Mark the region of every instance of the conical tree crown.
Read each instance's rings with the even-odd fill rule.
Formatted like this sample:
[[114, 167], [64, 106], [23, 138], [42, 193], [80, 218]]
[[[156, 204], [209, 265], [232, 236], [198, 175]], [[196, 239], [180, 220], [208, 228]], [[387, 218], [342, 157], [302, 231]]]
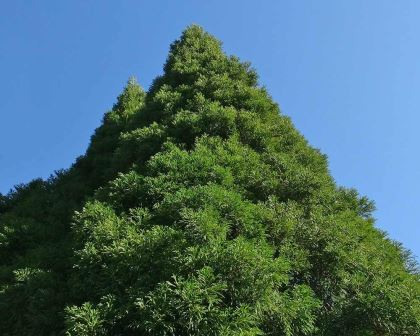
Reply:
[[165, 75], [170, 76], [196, 76], [200, 74], [208, 74], [212, 71], [215, 73], [220, 72], [220, 65], [226, 61], [226, 56], [221, 49], [221, 43], [216, 39], [198, 26], [192, 25], [184, 31], [180, 39], [174, 42], [171, 46], [168, 58], [164, 67]]
[[128, 81], [126, 86], [123, 91], [117, 99], [117, 101], [114, 105], [112, 110], [114, 112], [122, 117], [128, 118], [131, 115], [139, 111], [144, 103], [145, 93], [143, 89], [139, 85], [135, 77], [130, 77]]
[[128, 81], [122, 93], [118, 96], [117, 101], [114, 105], [111, 111], [107, 112], [104, 116], [102, 125], [95, 130], [85, 156], [79, 164], [86, 173], [86, 178], [92, 186], [92, 188], [96, 188], [101, 184], [116, 174], [113, 163], [112, 155], [120, 145], [120, 137], [121, 133], [129, 129], [132, 121], [137, 113], [143, 108], [145, 99], [145, 93], [133, 76]]
[[105, 155], [109, 156], [118, 145], [118, 140], [121, 133], [127, 130], [132, 117], [143, 108], [145, 97], [145, 93], [139, 85], [134, 77], [130, 78], [122, 92], [119, 96], [111, 111], [105, 114], [102, 125], [96, 129], [94, 134], [91, 139], [91, 143], [86, 154], [88, 155], [97, 151], [101, 152]]
[[[97, 129], [86, 155], [69, 171], [47, 183], [41, 181], [0, 199], [3, 224], [0, 248], [3, 257], [0, 300], [0, 329], [4, 334], [65, 333], [72, 335], [420, 335], [419, 275], [406, 251], [373, 226], [373, 203], [353, 190], [337, 187], [328, 170], [326, 157], [310, 146], [257, 81], [256, 72], [236, 57], [229, 57], [221, 50], [221, 43], [198, 26], [187, 27], [180, 39], [172, 43], [163, 76], [158, 77], [145, 96], [136, 83], [130, 81], [101, 127]], [[56, 209], [71, 201], [75, 211], [72, 220]], [[63, 245], [62, 260], [42, 262], [49, 250], [59, 252]], [[47, 225], [68, 228], [52, 235], [45, 232], [44, 218], [48, 218]], [[44, 212], [28, 210], [28, 205], [56, 204]], [[25, 246], [25, 253], [12, 255], [10, 246]], [[40, 242], [25, 241], [23, 232], [31, 232]]]

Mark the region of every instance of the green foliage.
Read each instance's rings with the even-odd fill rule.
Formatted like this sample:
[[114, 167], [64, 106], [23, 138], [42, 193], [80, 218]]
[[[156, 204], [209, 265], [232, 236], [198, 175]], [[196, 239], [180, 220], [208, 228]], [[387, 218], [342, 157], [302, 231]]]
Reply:
[[146, 296], [137, 300], [138, 313], [140, 324], [136, 327], [143, 332], [152, 335], [222, 335], [229, 334], [238, 330], [250, 332], [255, 335], [259, 330], [252, 326], [255, 324], [249, 311], [244, 307], [240, 309], [234, 310], [224, 304], [223, 299], [227, 287], [225, 283], [216, 277], [210, 267], [206, 267], [187, 279], [175, 276], [170, 280], [160, 284]]
[[69, 170], [56, 172], [48, 181], [36, 180], [0, 197], [0, 334], [5, 335], [269, 335], [345, 335], [420, 335], [420, 276], [417, 263], [411, 254], [374, 226], [374, 203], [353, 190], [337, 186], [329, 173], [326, 157], [308, 143], [258, 83], [256, 74], [249, 64], [224, 54], [220, 42], [197, 26], [190, 26], [171, 47], [163, 75], [157, 78], [146, 94], [132, 78], [92, 137], [90, 146]]
[[110, 296], [105, 296], [98, 305], [94, 306], [88, 301], [80, 306], [71, 306], [65, 308], [65, 334], [69, 336], [79, 336], [90, 335], [94, 336], [107, 335], [107, 329], [113, 322], [115, 318], [112, 314], [114, 313], [113, 308], [114, 297]]

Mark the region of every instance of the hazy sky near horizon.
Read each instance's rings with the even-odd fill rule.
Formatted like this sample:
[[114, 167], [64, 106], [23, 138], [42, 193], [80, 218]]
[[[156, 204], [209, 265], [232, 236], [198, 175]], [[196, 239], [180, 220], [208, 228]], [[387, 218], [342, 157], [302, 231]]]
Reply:
[[69, 167], [76, 157], [83, 154], [94, 130], [100, 123], [103, 114], [111, 108], [129, 76], [134, 75], [145, 89], [162, 70], [170, 44], [191, 23], [199, 24], [222, 41], [226, 52], [251, 62], [260, 76], [260, 81], [311, 144], [329, 156], [330, 171], [339, 185], [356, 188], [377, 203], [377, 225], [420, 257], [420, 160], [419, 156], [420, 134], [420, 1], [336, 1], [147, 1], [29, 1], [15, 0], [1, 3], [0, 25], [0, 192], [6, 193], [15, 185], [39, 177], [46, 178], [57, 169]]

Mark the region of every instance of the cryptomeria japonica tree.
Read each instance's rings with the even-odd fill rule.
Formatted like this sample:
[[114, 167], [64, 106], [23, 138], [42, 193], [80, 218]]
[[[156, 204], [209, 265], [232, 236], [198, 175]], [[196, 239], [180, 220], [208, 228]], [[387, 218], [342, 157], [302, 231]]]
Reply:
[[58, 172], [47, 181], [35, 180], [0, 198], [0, 330], [3, 335], [370, 335], [420, 335], [420, 290], [418, 269], [409, 252], [374, 226], [373, 203], [353, 190], [338, 187], [329, 173], [326, 156], [310, 146], [257, 81], [257, 75], [250, 65], [223, 53], [220, 42], [197, 26], [189, 26], [171, 46], [162, 77], [157, 77], [146, 94], [132, 78], [110, 112], [106, 113], [102, 125], [96, 130], [86, 154], [78, 159], [70, 169]]

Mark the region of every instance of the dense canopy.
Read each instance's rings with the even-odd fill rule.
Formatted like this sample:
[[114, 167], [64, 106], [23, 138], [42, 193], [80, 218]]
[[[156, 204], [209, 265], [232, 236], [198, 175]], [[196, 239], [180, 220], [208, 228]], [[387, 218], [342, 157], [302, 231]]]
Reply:
[[359, 195], [356, 190], [338, 187], [329, 173], [326, 156], [309, 145], [258, 82], [257, 75], [250, 65], [224, 53], [218, 40], [196, 25], [187, 28], [171, 46], [162, 76], [157, 77], [148, 91], [144, 92], [134, 79], [130, 79], [112, 109], [105, 114], [102, 125], [95, 131], [88, 149], [69, 169], [56, 172], [47, 180], [36, 179], [0, 197], [0, 335], [353, 335], [368, 336], [391, 335], [420, 335], [420, 279], [417, 265], [410, 253], [374, 226], [373, 202]]

